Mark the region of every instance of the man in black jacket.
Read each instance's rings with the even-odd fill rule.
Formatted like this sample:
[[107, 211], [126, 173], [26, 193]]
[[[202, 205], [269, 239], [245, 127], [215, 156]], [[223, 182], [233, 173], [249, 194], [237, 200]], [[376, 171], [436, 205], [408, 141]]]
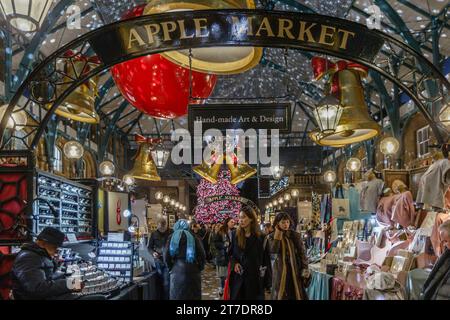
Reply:
[[23, 245], [15, 260], [12, 271], [13, 287], [13, 295], [15, 300], [33, 300], [56, 299], [60, 298], [66, 294], [68, 299], [72, 291], [67, 286], [65, 278], [57, 279], [56, 272], [56, 264], [52, 258], [56, 255], [58, 247], [61, 246], [64, 240], [64, 233], [54, 228], [46, 227], [38, 236], [36, 242]]
[[162, 300], [169, 300], [169, 273], [168, 268], [163, 259], [163, 252], [169, 237], [172, 232], [171, 230], [167, 228], [167, 221], [163, 218], [158, 221], [158, 229], [151, 234], [148, 246], [149, 251], [153, 256], [155, 260], [155, 264], [161, 288]]
[[429, 276], [424, 285], [421, 298], [424, 300], [450, 300], [450, 220], [446, 220], [439, 228], [440, 236], [445, 247], [444, 251], [434, 266]]

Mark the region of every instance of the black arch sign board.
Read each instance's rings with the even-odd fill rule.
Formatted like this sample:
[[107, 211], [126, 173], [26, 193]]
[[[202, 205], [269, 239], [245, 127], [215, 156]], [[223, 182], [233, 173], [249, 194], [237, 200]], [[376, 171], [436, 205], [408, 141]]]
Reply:
[[223, 46], [248, 45], [253, 46], [286, 47], [317, 51], [331, 51], [354, 59], [372, 60], [380, 50], [384, 42], [383, 38], [374, 33], [368, 33], [366, 26], [340, 19], [312, 14], [308, 14], [279, 11], [249, 10], [203, 10], [199, 11], [177, 12], [156, 15], [149, 20], [149, 16], [109, 25], [108, 32], [99, 33], [90, 38], [89, 43], [103, 63], [111, 65], [142, 54], [143, 51], [152, 52], [157, 52], [218, 45]]

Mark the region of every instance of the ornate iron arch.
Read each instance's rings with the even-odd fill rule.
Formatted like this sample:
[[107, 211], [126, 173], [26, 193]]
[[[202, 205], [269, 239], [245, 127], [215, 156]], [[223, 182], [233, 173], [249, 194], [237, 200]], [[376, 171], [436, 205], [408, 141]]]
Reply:
[[[418, 51], [390, 36], [357, 23], [333, 17], [295, 12], [258, 10], [206, 10], [202, 11], [177, 12], [139, 17], [110, 24], [81, 36], [56, 51], [39, 64], [25, 80], [12, 98], [0, 124], [1, 150], [7, 149], [13, 139], [21, 140], [26, 150], [34, 150], [56, 109], [77, 87], [92, 77], [105, 71], [113, 65], [138, 57], [167, 51], [216, 46], [256, 46], [280, 48], [297, 49], [328, 55], [357, 62], [380, 74], [397, 85], [410, 96], [426, 119], [440, 143], [446, 142], [449, 134], [445, 127], [435, 121], [428, 109], [431, 105], [443, 101], [450, 88], [450, 84], [434, 65], [421, 55]], [[289, 21], [297, 25], [303, 20], [303, 38], [310, 36], [305, 32], [306, 24], [320, 24], [334, 28], [344, 28], [354, 31], [359, 37], [359, 46], [353, 45], [354, 52], [300, 40], [300, 36], [293, 38], [284, 30], [280, 31], [286, 22], [282, 26], [280, 20]], [[165, 43], [166, 34], [154, 34], [158, 41], [151, 43], [143, 43], [137, 38], [140, 28], [145, 31], [147, 26], [173, 23], [183, 21], [183, 30], [177, 30], [178, 36]], [[35, 123], [27, 124], [23, 135], [6, 134], [6, 126], [11, 114], [37, 108]], [[64, 70], [64, 65], [77, 59], [79, 54], [89, 57], [97, 56], [99, 60], [87, 59], [82, 73], [69, 77]], [[140, 45], [125, 49], [125, 38], [129, 39], [133, 28], [136, 32], [133, 39]], [[260, 37], [248, 32], [248, 25], [256, 22], [260, 23]], [[47, 95], [36, 94], [40, 88], [51, 88]], [[404, 72], [397, 76], [393, 70], [393, 63]], [[25, 126], [14, 122], [13, 129], [19, 129]], [[433, 96], [427, 96], [430, 86], [434, 87]], [[196, 27], [205, 22], [200, 32]], [[203, 31], [208, 31], [208, 37], [204, 37]], [[269, 31], [272, 22], [274, 30]], [[261, 36], [261, 30], [266, 34]], [[180, 36], [183, 31], [184, 39]], [[283, 37], [279, 37], [281, 31]]]

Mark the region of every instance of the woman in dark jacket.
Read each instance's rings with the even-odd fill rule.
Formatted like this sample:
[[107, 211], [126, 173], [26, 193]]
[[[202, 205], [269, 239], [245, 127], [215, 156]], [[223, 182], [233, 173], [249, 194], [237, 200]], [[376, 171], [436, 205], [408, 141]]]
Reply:
[[308, 298], [305, 289], [309, 284], [310, 277], [305, 249], [300, 234], [290, 229], [292, 225], [292, 221], [290, 217], [287, 213], [281, 212], [276, 215], [273, 225], [274, 232], [268, 235], [266, 241], [271, 255], [272, 267], [272, 289], [271, 300], [307, 300]]
[[270, 259], [267, 251], [263, 245], [264, 239], [259, 232], [257, 218], [255, 211], [251, 208], [246, 206], [241, 210], [239, 218], [239, 226], [236, 231], [232, 233], [231, 246], [231, 250], [230, 297], [231, 300], [264, 300], [264, 278], [270, 267]]
[[181, 219], [175, 223], [173, 234], [169, 237], [164, 256], [170, 272], [170, 300], [201, 300], [201, 273], [205, 264], [205, 253], [201, 241], [190, 232], [188, 221]]

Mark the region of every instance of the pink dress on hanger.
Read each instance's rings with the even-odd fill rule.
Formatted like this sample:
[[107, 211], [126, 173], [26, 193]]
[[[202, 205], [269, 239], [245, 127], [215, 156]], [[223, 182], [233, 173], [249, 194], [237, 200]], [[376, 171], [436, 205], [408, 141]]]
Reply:
[[386, 227], [394, 226], [395, 222], [391, 219], [392, 215], [392, 210], [394, 205], [397, 200], [399, 195], [392, 195], [390, 196], [383, 197], [379, 200], [377, 208], [376, 217], [376, 218], [378, 222], [381, 226]]
[[411, 225], [415, 225], [416, 212], [413, 203], [413, 199], [412, 195], [410, 191], [406, 191], [400, 194], [399, 193], [397, 200], [392, 209], [392, 215], [391, 219], [396, 223], [398, 223], [405, 228]]

